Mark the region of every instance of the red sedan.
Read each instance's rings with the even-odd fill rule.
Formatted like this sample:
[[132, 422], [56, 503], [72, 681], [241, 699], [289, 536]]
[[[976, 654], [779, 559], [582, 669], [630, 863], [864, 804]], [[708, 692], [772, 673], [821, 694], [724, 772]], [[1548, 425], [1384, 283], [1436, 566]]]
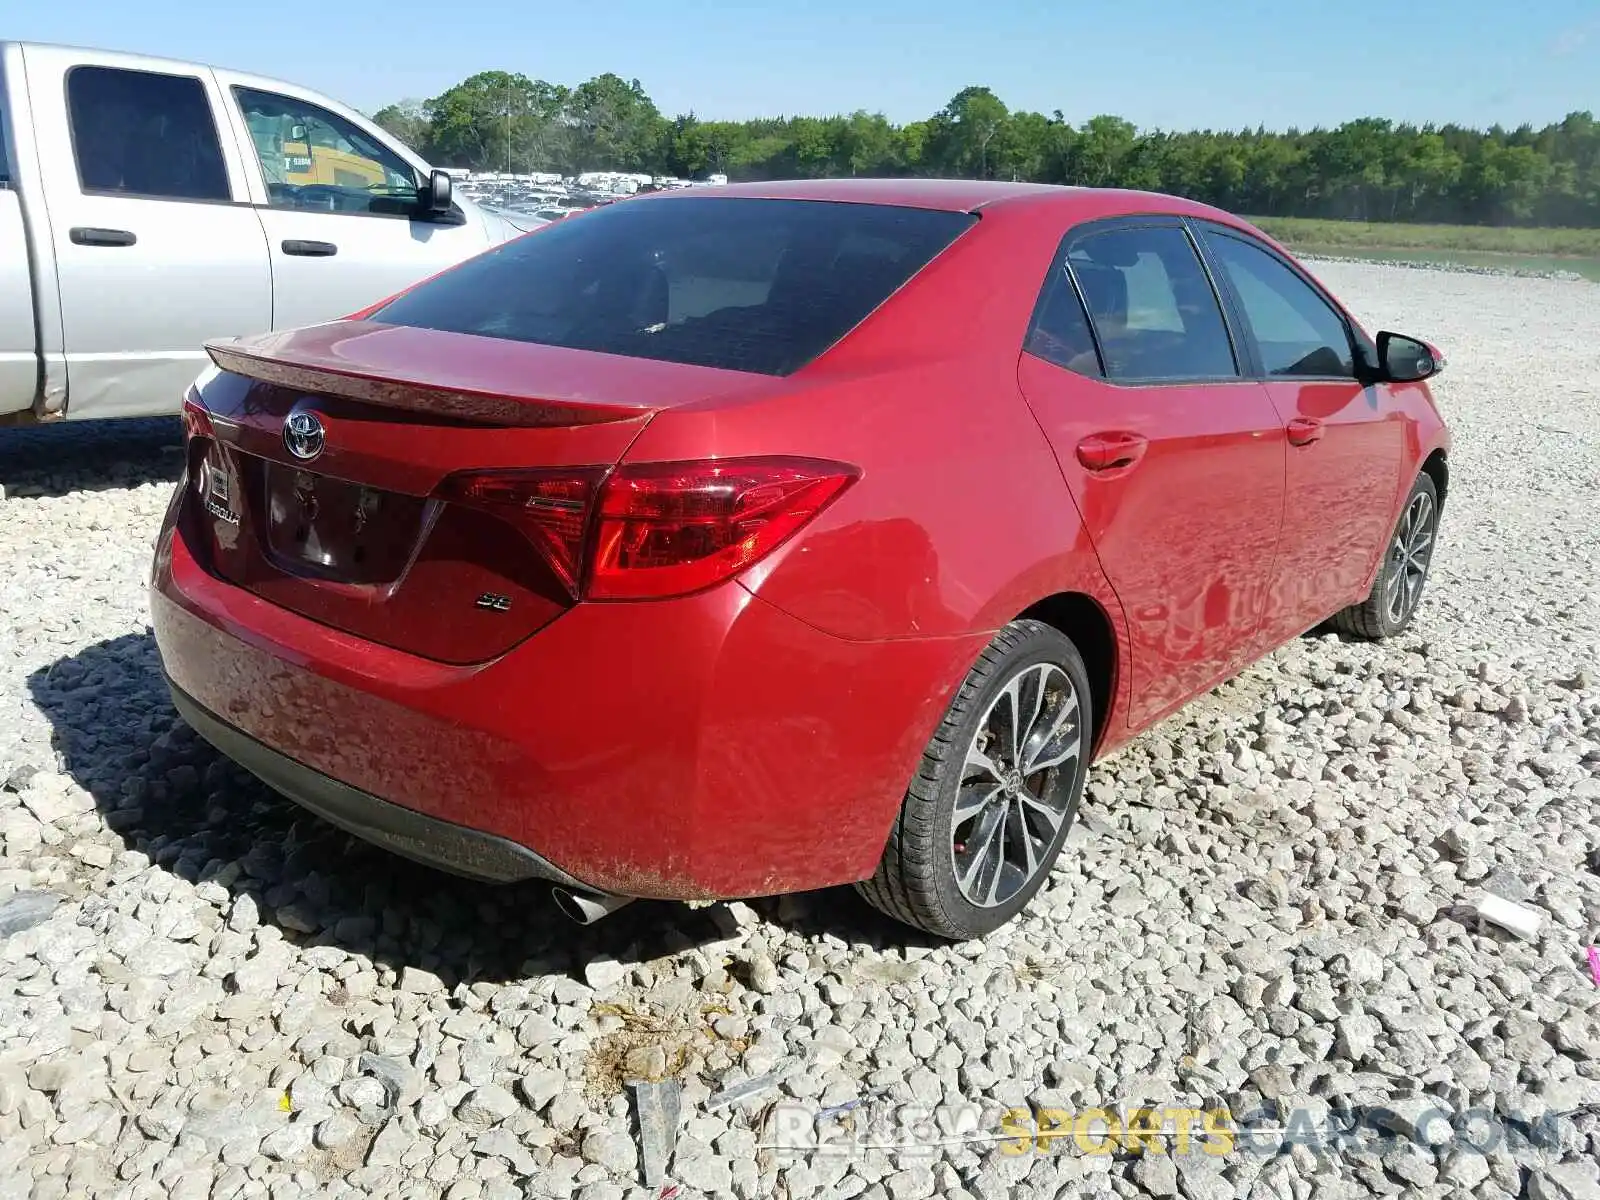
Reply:
[[1326, 621], [1353, 637], [1383, 638], [1409, 625], [1427, 575], [1447, 479], [1448, 436], [1425, 383], [1443, 364], [1428, 344], [1392, 333], [1370, 337], [1288, 253], [1245, 222], [1209, 207], [1159, 195], [976, 182], [866, 180], [755, 185], [647, 196], [541, 229], [343, 322], [211, 346], [215, 366], [186, 398], [187, 466], [158, 543], [152, 598], [155, 633], [180, 713], [208, 740], [294, 800], [355, 833], [423, 861], [482, 880], [548, 879], [568, 913], [591, 920], [628, 899], [755, 896], [849, 882], [890, 915], [946, 937], [981, 936], [1015, 915], [1042, 885], [1073, 821], [1089, 763], [1273, 648]]

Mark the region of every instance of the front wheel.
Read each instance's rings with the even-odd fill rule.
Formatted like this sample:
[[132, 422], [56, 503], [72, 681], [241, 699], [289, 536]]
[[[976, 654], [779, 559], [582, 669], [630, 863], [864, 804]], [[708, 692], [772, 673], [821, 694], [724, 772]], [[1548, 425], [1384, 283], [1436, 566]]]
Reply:
[[1367, 599], [1338, 612], [1332, 619], [1333, 628], [1342, 633], [1367, 640], [1379, 640], [1402, 633], [1410, 624], [1416, 612], [1430, 568], [1438, 530], [1439, 505], [1436, 485], [1425, 471], [1418, 476], [1385, 551], [1384, 559]]
[[876, 874], [856, 887], [869, 902], [891, 917], [939, 936], [958, 939], [981, 937], [1013, 918], [1043, 885], [1073, 822], [1084, 787], [1093, 726], [1087, 674], [1080, 653], [1065, 635], [1039, 621], [1023, 620], [1010, 623], [979, 656], [931, 740], [905, 798]]

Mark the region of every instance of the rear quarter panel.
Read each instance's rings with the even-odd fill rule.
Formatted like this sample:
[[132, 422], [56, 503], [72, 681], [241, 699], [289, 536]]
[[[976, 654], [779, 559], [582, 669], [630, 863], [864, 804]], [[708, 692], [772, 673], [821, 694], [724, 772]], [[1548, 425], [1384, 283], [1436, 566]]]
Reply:
[[983, 215], [978, 224], [828, 353], [788, 379], [777, 393], [743, 403], [674, 409], [655, 418], [627, 454], [627, 461], [664, 461], [717, 455], [794, 454], [846, 462], [861, 468], [860, 479], [800, 533], [741, 577], [754, 594], [826, 633], [853, 641], [958, 637], [995, 631], [1036, 602], [1061, 591], [1087, 594], [1109, 615], [1123, 655], [1122, 618], [1043, 433], [1017, 389], [1016, 366], [1026, 326], [1066, 220], [1029, 211]]

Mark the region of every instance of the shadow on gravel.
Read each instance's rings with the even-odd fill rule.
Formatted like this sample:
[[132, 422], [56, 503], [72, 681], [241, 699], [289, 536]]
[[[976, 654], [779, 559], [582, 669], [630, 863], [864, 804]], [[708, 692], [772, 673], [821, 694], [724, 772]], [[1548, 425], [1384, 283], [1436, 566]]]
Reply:
[[151, 483], [175, 482], [181, 472], [182, 433], [178, 418], [165, 418], [92, 421], [25, 428], [0, 428], [0, 483], [8, 497], [59, 496], [81, 491], [120, 489]]
[[[487, 885], [456, 878], [379, 850], [302, 810], [223, 757], [182, 722], [170, 704], [153, 637], [147, 633], [102, 642], [35, 672], [28, 681], [33, 700], [53, 725], [53, 742], [67, 773], [93, 796], [107, 825], [126, 845], [194, 884], [210, 880], [255, 902], [262, 922], [274, 924], [299, 945], [333, 944], [394, 968], [419, 967], [439, 975], [447, 986], [481, 981], [501, 983], [556, 972], [581, 978], [584, 964], [601, 955], [626, 963], [645, 962], [726, 937], [734, 928], [726, 911], [661, 902], [636, 902], [593, 927], [577, 926], [558, 913], [543, 884]], [[827, 933], [853, 944], [886, 949], [912, 944], [936, 944], [875, 913], [847, 887], [751, 902], [762, 917], [806, 933]]]

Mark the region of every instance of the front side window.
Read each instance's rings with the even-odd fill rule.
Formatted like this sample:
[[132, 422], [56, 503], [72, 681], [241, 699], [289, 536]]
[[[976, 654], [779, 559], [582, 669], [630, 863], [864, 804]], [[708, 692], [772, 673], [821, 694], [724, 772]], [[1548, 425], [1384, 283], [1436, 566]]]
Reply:
[[265, 181], [271, 207], [277, 208], [366, 215], [411, 216], [416, 212], [420, 182], [416, 171], [393, 151], [350, 122], [315, 105], [286, 96], [245, 88], [233, 89], [243, 113]]
[[1113, 380], [1148, 382], [1237, 378], [1238, 372], [1229, 336], [1213, 288], [1185, 231], [1175, 226], [1135, 226], [1082, 236], [1073, 242], [1067, 260], [1087, 306], [1100, 342], [1106, 375]]
[[66, 85], [69, 121], [80, 186], [85, 192], [120, 193], [134, 196], [186, 200], [226, 201], [232, 199], [214, 117], [204, 86], [197, 77], [80, 65], [69, 72]]
[[488, 252], [408, 292], [373, 315], [375, 321], [643, 358], [776, 375], [795, 371], [830, 348], [976, 221], [971, 214], [871, 204], [701, 196], [676, 196], [623, 201], [566, 218]]
[[1258, 347], [1266, 375], [1353, 378], [1355, 374], [1350, 336], [1346, 323], [1302, 278], [1268, 251], [1232, 235], [1207, 231], [1206, 242], [1232, 286]]

